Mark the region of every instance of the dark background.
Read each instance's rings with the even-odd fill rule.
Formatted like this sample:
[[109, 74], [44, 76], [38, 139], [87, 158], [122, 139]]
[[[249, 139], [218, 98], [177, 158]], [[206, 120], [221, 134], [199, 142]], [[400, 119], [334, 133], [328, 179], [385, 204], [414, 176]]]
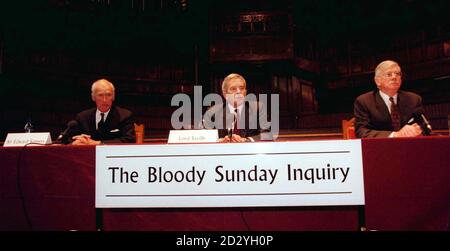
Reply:
[[211, 1], [177, 0], [38, 0], [34, 1], [1, 1], [0, 6], [0, 139], [5, 139], [7, 132], [22, 132], [26, 122], [31, 121], [35, 131], [50, 131], [53, 139], [79, 111], [93, 106], [90, 96], [91, 83], [100, 78], [107, 78], [116, 85], [116, 103], [135, 112], [137, 122], [145, 124], [147, 138], [165, 137], [171, 128], [170, 117], [175, 107], [170, 106], [172, 95], [180, 92], [193, 96], [193, 85], [202, 85], [204, 95], [213, 92], [219, 92], [222, 79], [231, 72], [241, 73], [247, 80], [249, 93], [280, 93], [280, 125], [283, 132], [339, 132], [342, 119], [351, 119], [354, 99], [359, 95], [374, 88], [373, 71], [376, 65], [383, 60], [392, 59], [399, 62], [404, 73], [403, 89], [410, 90], [422, 95], [425, 109], [434, 129], [447, 130], [450, 99], [450, 22], [448, 17], [449, 1], [404, 0], [398, 1], [374, 1], [332, 0], [326, 1], [260, 0], [223, 0]]

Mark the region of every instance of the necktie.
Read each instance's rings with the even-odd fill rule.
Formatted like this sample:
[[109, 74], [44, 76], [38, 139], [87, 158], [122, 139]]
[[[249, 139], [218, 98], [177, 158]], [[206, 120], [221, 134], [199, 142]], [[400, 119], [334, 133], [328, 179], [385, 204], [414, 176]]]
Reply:
[[393, 97], [390, 97], [389, 99], [391, 103], [391, 107], [390, 105], [391, 111], [391, 116], [392, 126], [395, 131], [398, 131], [400, 128], [400, 116], [399, 112], [398, 107], [395, 103]]
[[233, 130], [233, 134], [239, 134], [239, 131], [237, 126], [238, 124], [238, 109], [235, 109], [234, 112]]
[[98, 131], [101, 131], [99, 132], [103, 131], [105, 123], [104, 120], [104, 113], [99, 114], [101, 115], [101, 118], [99, 122], [98, 123]]

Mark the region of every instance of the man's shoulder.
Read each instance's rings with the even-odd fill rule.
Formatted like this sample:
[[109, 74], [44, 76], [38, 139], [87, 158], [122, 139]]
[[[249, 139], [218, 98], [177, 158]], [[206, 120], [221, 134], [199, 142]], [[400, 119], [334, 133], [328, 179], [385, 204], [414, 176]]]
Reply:
[[400, 90], [398, 93], [400, 96], [405, 97], [412, 99], [421, 99], [421, 96], [413, 92]]
[[132, 111], [125, 108], [123, 108], [118, 106], [114, 106], [111, 108], [111, 112], [110, 112], [112, 117], [116, 117], [120, 119], [118, 120], [123, 120], [128, 119], [133, 117], [133, 115]]
[[251, 100], [247, 102], [250, 108], [254, 109], [258, 109], [262, 108], [263, 104], [263, 102], [255, 101], [256, 100]]
[[96, 109], [95, 107], [93, 108], [87, 109], [82, 111], [77, 114], [77, 117], [85, 117], [89, 116], [94, 113], [95, 113]]
[[356, 100], [359, 101], [368, 100], [370, 98], [374, 97], [377, 91], [373, 90], [362, 94], [358, 96], [357, 96]]
[[207, 109], [206, 113], [215, 113], [219, 111], [223, 111], [224, 107], [224, 104], [223, 103], [220, 103], [216, 104]]
[[128, 109], [120, 107], [121, 106], [113, 106], [112, 110], [113, 109], [114, 109], [120, 113], [123, 114], [127, 114], [131, 115], [132, 113], [132, 111]]

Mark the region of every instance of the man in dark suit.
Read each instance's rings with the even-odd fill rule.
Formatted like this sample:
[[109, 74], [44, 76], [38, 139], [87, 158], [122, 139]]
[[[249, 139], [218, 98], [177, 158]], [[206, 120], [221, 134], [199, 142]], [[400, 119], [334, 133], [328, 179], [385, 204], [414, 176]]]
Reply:
[[253, 101], [247, 96], [246, 81], [240, 74], [232, 73], [225, 78], [222, 84], [222, 92], [225, 102], [213, 106], [205, 112], [203, 119], [203, 126], [207, 129], [219, 129], [219, 142], [252, 142], [256, 140], [272, 140], [272, 136], [270, 132], [270, 124], [267, 120], [267, 112], [262, 103], [256, 101], [256, 97]]
[[360, 138], [371, 137], [414, 137], [422, 134], [422, 129], [417, 123], [409, 124], [408, 123], [417, 111], [423, 110], [421, 97], [415, 93], [399, 90], [402, 83], [402, 72], [400, 66], [395, 61], [387, 60], [382, 62], [376, 67], [374, 79], [378, 89], [358, 96], [354, 103], [354, 109], [356, 136]]
[[73, 134], [78, 134], [72, 137], [73, 141], [72, 144], [79, 145], [96, 145], [106, 143], [135, 143], [135, 136], [132, 111], [113, 105], [113, 102], [115, 98], [115, 89], [112, 83], [105, 79], [100, 79], [92, 84], [91, 91], [92, 100], [96, 103], [96, 107], [81, 112], [76, 116], [77, 128]]

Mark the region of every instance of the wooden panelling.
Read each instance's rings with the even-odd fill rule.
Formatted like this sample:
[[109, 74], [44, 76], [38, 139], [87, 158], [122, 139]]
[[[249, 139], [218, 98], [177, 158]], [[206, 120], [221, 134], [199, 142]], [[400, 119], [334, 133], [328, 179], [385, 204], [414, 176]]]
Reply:
[[446, 40], [448, 41], [444, 41], [442, 45], [444, 53], [445, 56], [450, 57], [450, 40]]
[[440, 57], [441, 49], [441, 44], [435, 43], [431, 44], [430, 44], [425, 47], [425, 60], [432, 60], [437, 59]]
[[[357, 95], [374, 88], [373, 76], [376, 65], [386, 59], [398, 60], [405, 74], [404, 86], [422, 95], [433, 127], [445, 127], [448, 113], [448, 77], [450, 70], [450, 32], [445, 24], [426, 25], [402, 30], [397, 27], [375, 27], [372, 23], [346, 26], [352, 15], [342, 19], [339, 12], [339, 19], [331, 19], [324, 4], [295, 1], [237, 1], [231, 5], [228, 1], [212, 1], [197, 12], [188, 11], [203, 5], [186, 1], [152, 1], [132, 1], [135, 5], [120, 9], [123, 19], [115, 17], [119, 2], [113, 1], [109, 4], [97, 4], [111, 1], [88, 1], [82, 6], [75, 5], [75, 1], [59, 1], [62, 9], [53, 9], [61, 18], [64, 29], [56, 32], [50, 27], [43, 27], [43, 34], [60, 39], [55, 47], [42, 48], [38, 39], [31, 36], [33, 23], [24, 21], [22, 29], [7, 25], [1, 40], [1, 77], [9, 76], [15, 80], [1, 82], [8, 94], [3, 98], [9, 105], [0, 111], [5, 122], [1, 129], [21, 131], [25, 121], [30, 115], [38, 128], [49, 128], [57, 133], [78, 112], [94, 105], [90, 97], [90, 84], [101, 76], [110, 79], [117, 87], [117, 104], [133, 110], [138, 121], [145, 124], [147, 132], [167, 132], [171, 128], [170, 117], [175, 107], [169, 107], [172, 96], [178, 92], [193, 96], [194, 76], [203, 84], [204, 91], [221, 94], [221, 81], [229, 72], [237, 71], [247, 78], [249, 93], [278, 93], [280, 97], [280, 127], [293, 129], [340, 128], [340, 121], [351, 117], [352, 101]], [[75, 25], [91, 19], [91, 15], [109, 24], [105, 27], [93, 22], [81, 28]], [[343, 24], [327, 23], [331, 20], [341, 20]], [[27, 100], [12, 98], [27, 95]], [[384, 32], [391, 28], [393, 32]]]

